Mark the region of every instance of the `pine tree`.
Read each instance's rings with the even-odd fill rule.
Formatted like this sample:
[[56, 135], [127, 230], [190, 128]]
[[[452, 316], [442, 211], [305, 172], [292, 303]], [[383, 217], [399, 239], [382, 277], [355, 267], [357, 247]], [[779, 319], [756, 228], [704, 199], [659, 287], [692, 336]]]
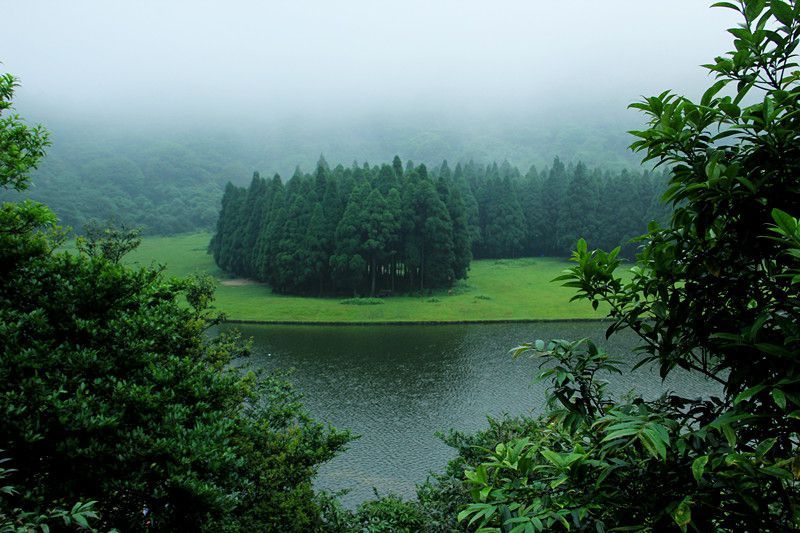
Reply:
[[[469, 232], [466, 209], [460, 192], [450, 178], [449, 171], [441, 175], [437, 183], [437, 189], [442, 200], [447, 208], [452, 225], [453, 245], [453, 274], [455, 279], [466, 279], [472, 256], [472, 251]], [[446, 160], [443, 165], [446, 169]]]
[[542, 233], [544, 237], [543, 242], [543, 252], [548, 255], [559, 255], [561, 251], [559, 247], [563, 215], [563, 207], [565, 202], [567, 179], [566, 168], [559, 158], [555, 158], [543, 186], [541, 208], [544, 214], [543, 221], [544, 227]]
[[350, 288], [356, 295], [363, 286], [363, 280], [367, 262], [360, 253], [363, 240], [363, 229], [366, 223], [365, 216], [367, 200], [370, 193], [370, 187], [367, 182], [354, 189], [341, 220], [337, 226], [335, 236], [336, 245], [335, 252], [330, 261], [335, 283], [338, 287]]
[[360, 255], [366, 260], [370, 271], [370, 295], [375, 296], [378, 267], [389, 259], [392, 243], [397, 241], [400, 225], [393, 212], [389, 207], [384, 197], [379, 190], [373, 189], [368, 196], [363, 214], [361, 242], [359, 246]]
[[323, 205], [319, 202], [315, 204], [306, 232], [304, 245], [306, 252], [307, 263], [316, 281], [316, 294], [321, 296], [324, 292], [326, 280], [328, 276], [328, 266], [329, 254], [326, 227], [326, 222]]
[[225, 214], [224, 230], [220, 232], [218, 257], [217, 262], [221, 269], [235, 273], [237, 273], [236, 266], [238, 260], [240, 256], [240, 251], [237, 245], [237, 240], [240, 236], [241, 218], [241, 212], [246, 196], [246, 190], [229, 184], [229, 187], [225, 189], [229, 197], [223, 205], [223, 211]]
[[262, 225], [263, 207], [265, 199], [267, 185], [265, 180], [261, 178], [258, 172], [254, 172], [242, 209], [241, 218], [243, 224], [241, 228], [242, 234], [242, 242], [243, 258], [241, 264], [241, 270], [244, 275], [251, 277], [255, 275], [253, 251]]
[[235, 209], [236, 199], [239, 193], [238, 188], [228, 181], [225, 188], [221, 203], [221, 207], [216, 226], [216, 230], [209, 245], [209, 251], [212, 255], [216, 264], [225, 269], [228, 262], [228, 254], [229, 250], [226, 248], [227, 242], [232, 231], [233, 213]]
[[545, 237], [546, 230], [544, 214], [542, 207], [543, 199], [543, 180], [535, 167], [531, 166], [524, 178], [520, 193], [520, 201], [525, 221], [525, 239], [524, 250], [527, 255], [543, 255], [543, 241]]
[[557, 246], [566, 255], [577, 240], [583, 238], [592, 246], [596, 246], [599, 240], [594, 209], [599, 205], [599, 193], [597, 181], [591, 178], [586, 167], [583, 163], [578, 163], [568, 184], [562, 216], [561, 232]]
[[478, 204], [472, 189], [466, 178], [463, 170], [460, 164], [457, 164], [453, 175], [454, 184], [460, 193], [464, 204], [467, 220], [467, 226], [472, 250], [479, 246], [481, 235], [480, 231], [479, 212]]
[[426, 177], [420, 180], [416, 190], [414, 206], [415, 232], [418, 236], [419, 256], [419, 287], [422, 292], [426, 287], [431, 288], [446, 286], [452, 283], [455, 277], [452, 266], [454, 261], [453, 246], [453, 234], [452, 223], [446, 207], [440, 198], [432, 182]]
[[388, 194], [389, 190], [396, 187], [398, 183], [398, 179], [395, 173], [395, 169], [388, 165], [382, 165], [373, 184], [373, 187], [379, 190], [384, 195]]
[[400, 179], [404, 174], [402, 162], [399, 156], [395, 155], [392, 162], [392, 167], [394, 171], [397, 178]]
[[275, 259], [281, 237], [283, 235], [286, 222], [285, 197], [285, 187], [277, 174], [271, 182], [272, 190], [269, 207], [262, 223], [262, 231], [256, 246], [258, 259], [255, 265], [258, 280], [274, 284], [274, 274], [276, 270]]

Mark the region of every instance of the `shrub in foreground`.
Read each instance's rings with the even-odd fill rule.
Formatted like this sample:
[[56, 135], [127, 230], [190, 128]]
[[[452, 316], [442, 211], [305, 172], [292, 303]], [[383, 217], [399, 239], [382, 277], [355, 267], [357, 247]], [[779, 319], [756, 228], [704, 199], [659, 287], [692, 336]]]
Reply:
[[719, 384], [719, 397], [688, 398], [670, 394], [651, 402], [641, 397], [621, 401], [606, 395], [601, 376], [618, 371], [614, 360], [589, 341], [536, 343], [521, 346], [517, 351], [545, 358], [541, 378], [551, 380], [551, 413], [534, 432], [500, 443], [487, 451], [481, 464], [466, 471], [472, 502], [461, 514], [464, 523], [494, 531], [590, 530], [790, 531], [800, 528], [800, 464], [798, 452], [800, 429], [800, 229], [800, 121], [800, 79], [795, 61], [800, 33], [800, 4], [778, 0], [746, 0], [716, 4], [739, 12], [743, 24], [730, 30], [736, 49], [707, 67], [718, 78], [697, 103], [667, 92], [634, 105], [650, 117], [650, 128], [639, 132], [633, 147], [646, 153], [646, 159], [671, 166], [671, 178], [665, 198], [675, 209], [667, 227], [650, 226], [630, 279], [619, 275], [618, 251], [589, 251], [581, 240], [573, 256], [576, 265], [560, 278], [596, 307], [601, 301], [610, 307], [608, 336], [626, 328], [641, 338], [641, 364], [655, 364], [663, 378], [678, 369], [700, 374]]
[[[137, 245], [136, 234], [98, 231], [78, 243], [78, 254], [58, 250], [64, 238], [51, 211], [39, 203], [5, 203], [0, 210], [0, 362], [0, 442], [5, 490], [0, 503], [0, 524], [47, 526], [60, 522], [83, 527], [92, 519], [94, 527], [127, 531], [151, 527], [169, 531], [310, 530], [321, 524], [320, 511], [311, 483], [318, 464], [329, 459], [349, 441], [349, 435], [313, 423], [304, 412], [290, 386], [279, 376], [258, 376], [230, 367], [231, 360], [247, 355], [247, 348], [236, 336], [207, 336], [207, 327], [213, 323], [211, 284], [201, 279], [170, 279], [154, 268], [134, 269], [120, 264], [123, 254]], [[12, 115], [0, 121], [0, 186], [20, 190], [27, 185], [26, 171], [41, 156], [47, 137]], [[12, 76], [0, 77], [0, 112], [8, 108], [14, 85]]]

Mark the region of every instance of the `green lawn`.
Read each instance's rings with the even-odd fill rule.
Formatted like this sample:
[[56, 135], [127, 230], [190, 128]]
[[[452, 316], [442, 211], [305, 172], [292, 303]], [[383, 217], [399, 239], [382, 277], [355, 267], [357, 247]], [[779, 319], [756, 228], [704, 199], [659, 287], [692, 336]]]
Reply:
[[141, 264], [160, 263], [165, 265], [169, 274], [179, 276], [195, 273], [209, 273], [220, 281], [217, 291], [216, 308], [235, 320], [275, 322], [432, 322], [577, 319], [602, 318], [602, 309], [594, 313], [587, 301], [568, 302], [574, 291], [549, 282], [571, 264], [554, 258], [529, 258], [510, 260], [473, 260], [468, 279], [455, 287], [452, 295], [445, 290], [426, 297], [399, 296], [385, 299], [378, 305], [344, 305], [341, 298], [317, 298], [274, 295], [268, 287], [260, 284], [226, 285], [227, 276], [216, 267], [206, 249], [210, 234], [200, 234], [146, 238], [138, 249], [128, 257], [128, 261]]

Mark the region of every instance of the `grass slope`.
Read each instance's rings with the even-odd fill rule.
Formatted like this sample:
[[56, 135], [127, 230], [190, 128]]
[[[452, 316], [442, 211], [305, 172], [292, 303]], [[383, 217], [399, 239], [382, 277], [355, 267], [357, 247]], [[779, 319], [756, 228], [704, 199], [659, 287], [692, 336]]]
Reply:
[[182, 276], [194, 273], [208, 273], [220, 281], [217, 291], [216, 308], [234, 320], [277, 322], [441, 322], [523, 320], [580, 319], [604, 317], [603, 309], [594, 312], [588, 302], [568, 302], [574, 291], [549, 282], [570, 265], [567, 261], [553, 258], [529, 258], [509, 260], [473, 260], [468, 280], [458, 284], [449, 295], [447, 291], [437, 291], [431, 296], [400, 296], [383, 299], [379, 305], [345, 305], [342, 298], [318, 298], [275, 295], [267, 286], [259, 284], [230, 285], [222, 283], [229, 278], [214, 263], [206, 248], [210, 238], [208, 233], [168, 237], [151, 237], [144, 240], [139, 248], [128, 257], [128, 262], [146, 265], [154, 262], [166, 265], [169, 275]]

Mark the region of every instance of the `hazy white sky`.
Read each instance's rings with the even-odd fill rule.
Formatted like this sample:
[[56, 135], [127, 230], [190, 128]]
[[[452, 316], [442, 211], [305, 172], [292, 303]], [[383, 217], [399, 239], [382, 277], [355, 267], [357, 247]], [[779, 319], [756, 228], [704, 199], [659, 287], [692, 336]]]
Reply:
[[347, 115], [410, 109], [462, 113], [522, 112], [545, 109], [557, 113], [560, 107], [581, 103], [622, 108], [633, 99], [669, 88], [693, 94], [709, 83], [705, 71], [697, 66], [728, 49], [730, 40], [724, 30], [736, 22], [728, 10], [708, 8], [710, 2], [699, 0], [574, 0], [570, 2], [521, 1], [407, 0], [402, 2], [372, 1], [167, 1], [1, 0], [0, 60], [4, 69], [20, 77], [19, 106], [41, 106], [66, 112], [142, 116], [198, 114], [259, 117], [280, 114], [311, 115], [325, 110]]

